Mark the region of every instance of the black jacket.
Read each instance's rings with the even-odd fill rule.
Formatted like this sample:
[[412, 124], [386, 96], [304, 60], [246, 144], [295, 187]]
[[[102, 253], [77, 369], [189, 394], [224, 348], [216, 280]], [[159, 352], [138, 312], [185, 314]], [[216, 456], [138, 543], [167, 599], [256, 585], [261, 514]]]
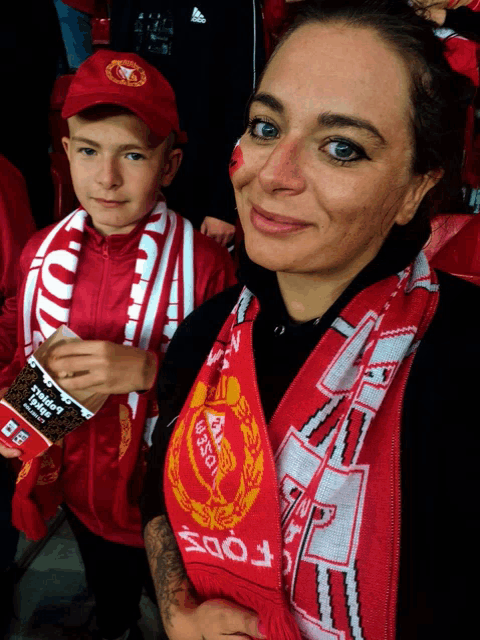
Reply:
[[[402, 526], [397, 635], [397, 640], [437, 640], [470, 637], [476, 627], [479, 532], [478, 479], [479, 423], [475, 398], [480, 392], [480, 338], [478, 327], [480, 316], [480, 288], [439, 271], [440, 297], [437, 312], [415, 355], [404, 398], [402, 442]], [[365, 268], [317, 324], [313, 321], [298, 325], [290, 320], [280, 295], [275, 275], [243, 258], [241, 278], [260, 300], [261, 310], [254, 325], [253, 338], [258, 386], [267, 421], [309, 353], [339, 312], [360, 289], [404, 267], [414, 257], [407, 251], [396, 251], [388, 241], [375, 260]], [[145, 523], [165, 511], [162, 486], [164, 456], [172, 428], [193, 382], [223, 323], [236, 302], [241, 286], [237, 285], [211, 299], [192, 313], [178, 329], [168, 349], [158, 380], [160, 416], [154, 433], [141, 508]]]

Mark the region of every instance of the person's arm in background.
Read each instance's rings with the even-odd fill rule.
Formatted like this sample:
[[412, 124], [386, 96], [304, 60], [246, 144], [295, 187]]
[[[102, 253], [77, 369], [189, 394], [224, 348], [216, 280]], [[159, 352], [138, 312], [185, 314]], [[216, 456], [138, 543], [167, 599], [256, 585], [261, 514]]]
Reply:
[[35, 225], [31, 212], [25, 182], [21, 174], [4, 156], [0, 155], [0, 370], [9, 364], [13, 359], [17, 343], [17, 306], [16, 295], [21, 283], [22, 277], [19, 265], [22, 249], [35, 230]]
[[204, 238], [199, 232], [194, 231], [194, 270], [195, 274], [194, 295], [194, 308], [198, 307], [215, 295], [234, 285], [237, 282], [235, 274], [235, 265], [227, 249], [219, 246], [210, 239]]
[[203, 222], [200, 230], [224, 246], [232, 241], [235, 233], [236, 212], [233, 192], [228, 173], [228, 166], [235, 143], [245, 130], [245, 120], [246, 106], [253, 92], [265, 58], [261, 11], [258, 2], [252, 3], [232, 2], [226, 3], [221, 14], [224, 28], [217, 26], [215, 33], [216, 40], [215, 47], [222, 54], [217, 56], [216, 76], [222, 78], [215, 101], [216, 107], [215, 120], [218, 124], [215, 140], [210, 147], [216, 152], [209, 155], [210, 189], [210, 212]]
[[201, 233], [202, 233], [213, 239], [221, 245], [225, 247], [230, 244], [233, 240], [236, 228], [235, 225], [211, 216], [206, 216], [203, 221], [200, 228]]
[[414, 0], [414, 3], [426, 17], [441, 26], [452, 30], [456, 33], [472, 40], [479, 41], [480, 37], [480, 14], [476, 12], [480, 11], [480, 0]]
[[454, 10], [447, 10], [443, 26], [452, 30], [460, 35], [477, 42], [480, 42], [480, 3], [477, 3], [478, 6], [473, 9], [474, 5], [472, 2], [471, 6], [460, 6]]

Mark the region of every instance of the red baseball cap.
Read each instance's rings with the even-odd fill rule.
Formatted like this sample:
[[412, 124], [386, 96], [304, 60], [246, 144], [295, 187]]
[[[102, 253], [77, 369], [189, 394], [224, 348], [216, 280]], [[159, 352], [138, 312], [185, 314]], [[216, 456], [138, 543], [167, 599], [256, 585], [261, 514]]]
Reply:
[[166, 79], [159, 71], [136, 54], [116, 52], [102, 48], [88, 58], [78, 69], [71, 82], [62, 110], [62, 117], [66, 119], [92, 106], [104, 104], [110, 104], [124, 107], [142, 119], [152, 132], [164, 139], [172, 130], [177, 134], [177, 142], [181, 144], [187, 141], [186, 133], [180, 130], [178, 113], [174, 91]]

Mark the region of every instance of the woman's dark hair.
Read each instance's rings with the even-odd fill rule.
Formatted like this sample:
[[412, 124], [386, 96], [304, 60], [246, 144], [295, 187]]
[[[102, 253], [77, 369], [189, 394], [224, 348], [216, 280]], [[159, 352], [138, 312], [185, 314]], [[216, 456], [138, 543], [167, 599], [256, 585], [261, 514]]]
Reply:
[[429, 233], [428, 219], [434, 212], [436, 206], [460, 191], [462, 166], [464, 151], [466, 113], [473, 96], [473, 86], [468, 78], [452, 70], [445, 57], [445, 43], [433, 33], [435, 26], [403, 0], [307, 0], [291, 5], [294, 15], [293, 20], [283, 33], [273, 55], [294, 31], [305, 25], [313, 23], [344, 23], [349, 26], [374, 29], [387, 44], [402, 57], [410, 70], [412, 115], [411, 122], [414, 150], [412, 171], [417, 174], [424, 174], [443, 168], [443, 178], [422, 202], [413, 221], [403, 229], [415, 235]]

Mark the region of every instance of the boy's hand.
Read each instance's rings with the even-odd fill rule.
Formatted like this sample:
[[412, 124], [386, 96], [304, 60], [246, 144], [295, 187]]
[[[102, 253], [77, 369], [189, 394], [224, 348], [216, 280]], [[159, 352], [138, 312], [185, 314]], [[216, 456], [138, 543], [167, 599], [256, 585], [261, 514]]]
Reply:
[[151, 353], [135, 347], [122, 345], [106, 341], [74, 341], [51, 348], [47, 360], [47, 366], [52, 376], [60, 381], [63, 388], [67, 391], [91, 389], [95, 392], [110, 394], [119, 394], [147, 390], [151, 388], [154, 382], [157, 370], [157, 363], [155, 357]]
[[0, 445], [0, 456], [4, 457], [5, 458], [16, 458], [21, 455], [21, 451], [17, 449], [7, 447], [1, 444]]
[[206, 216], [203, 221], [200, 229], [201, 233], [210, 237], [223, 246], [227, 246], [233, 239], [235, 232], [235, 226], [229, 223], [213, 217]]

